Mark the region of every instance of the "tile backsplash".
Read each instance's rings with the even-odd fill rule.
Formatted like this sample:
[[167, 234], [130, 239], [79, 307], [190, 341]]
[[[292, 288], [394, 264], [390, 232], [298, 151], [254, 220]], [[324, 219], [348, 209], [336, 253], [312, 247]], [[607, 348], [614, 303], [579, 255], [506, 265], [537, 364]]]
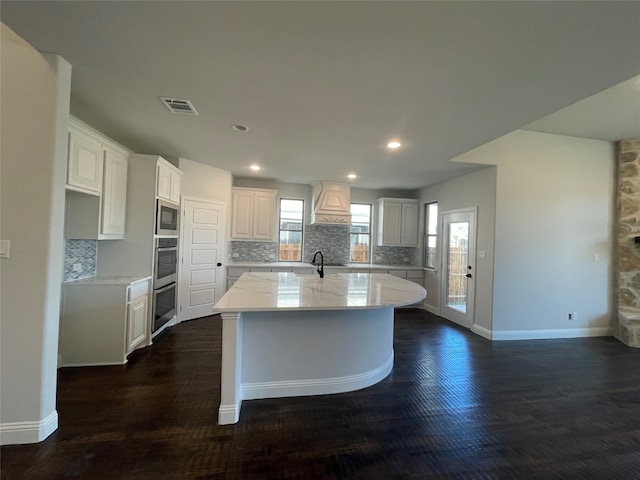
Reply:
[[[348, 264], [350, 259], [349, 236], [349, 225], [326, 225], [314, 224], [305, 226], [303, 237], [303, 263], [310, 263], [315, 251], [319, 250], [323, 253], [325, 264]], [[268, 263], [278, 261], [278, 242], [263, 242], [229, 241], [229, 248], [230, 262], [245, 262]], [[373, 245], [371, 263], [385, 265], [417, 265], [419, 260], [419, 249], [415, 247], [381, 247]]]
[[[96, 274], [96, 261], [98, 240], [90, 240], [67, 239], [65, 243], [64, 270], [63, 280], [68, 281], [94, 277]], [[80, 263], [80, 270], [74, 271], [73, 266]]]
[[258, 242], [236, 241], [230, 241], [228, 251], [229, 249], [230, 262], [258, 262], [262, 263], [273, 262], [278, 262], [278, 242]]
[[327, 225], [313, 224], [305, 227], [303, 239], [303, 263], [310, 263], [315, 252], [319, 250], [322, 252], [325, 264], [345, 264], [349, 262], [349, 225]]
[[373, 248], [372, 263], [386, 265], [417, 265], [419, 260], [418, 255], [418, 247], [391, 247], [375, 246], [374, 244]]

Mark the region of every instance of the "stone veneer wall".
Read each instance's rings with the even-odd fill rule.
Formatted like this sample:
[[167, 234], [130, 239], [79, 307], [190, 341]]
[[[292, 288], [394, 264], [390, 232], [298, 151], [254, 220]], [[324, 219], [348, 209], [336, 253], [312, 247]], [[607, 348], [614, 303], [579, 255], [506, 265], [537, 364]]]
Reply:
[[622, 140], [618, 145], [617, 227], [617, 265], [618, 287], [618, 320], [615, 330], [615, 336], [621, 341], [629, 346], [640, 347], [640, 244], [635, 244], [634, 237], [640, 236], [640, 138]]

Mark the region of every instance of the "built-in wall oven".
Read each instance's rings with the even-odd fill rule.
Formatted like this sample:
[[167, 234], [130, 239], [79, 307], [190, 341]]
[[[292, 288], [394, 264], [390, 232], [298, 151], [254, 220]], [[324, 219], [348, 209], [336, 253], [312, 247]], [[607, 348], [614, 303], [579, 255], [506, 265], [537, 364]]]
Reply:
[[176, 286], [178, 259], [178, 237], [170, 237], [168, 238], [156, 238], [156, 244], [154, 262], [153, 326], [152, 331], [155, 332], [172, 319], [176, 313], [176, 309], [177, 291]]

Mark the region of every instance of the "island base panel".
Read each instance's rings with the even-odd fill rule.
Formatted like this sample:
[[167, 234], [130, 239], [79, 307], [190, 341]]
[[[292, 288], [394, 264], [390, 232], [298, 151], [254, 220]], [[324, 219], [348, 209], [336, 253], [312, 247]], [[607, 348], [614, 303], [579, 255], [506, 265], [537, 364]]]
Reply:
[[239, 314], [223, 314], [223, 366], [222, 399], [219, 414], [219, 424], [237, 423], [242, 399], [252, 399], [341, 393], [361, 389], [379, 382], [389, 374], [393, 366], [393, 308], [354, 310], [250, 312]]

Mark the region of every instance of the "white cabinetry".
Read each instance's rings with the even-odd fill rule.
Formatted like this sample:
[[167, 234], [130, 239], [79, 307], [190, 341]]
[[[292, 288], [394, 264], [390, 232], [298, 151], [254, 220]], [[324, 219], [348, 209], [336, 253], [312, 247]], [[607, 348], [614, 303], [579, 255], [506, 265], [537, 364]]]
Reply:
[[104, 155], [104, 178], [100, 214], [100, 230], [99, 234], [104, 239], [123, 238], [125, 233], [126, 202], [128, 161], [126, 156], [120, 152], [111, 148], [105, 148]]
[[347, 184], [332, 182], [312, 182], [312, 203], [311, 224], [344, 224], [349, 225], [351, 221], [350, 204], [350, 186]]
[[69, 129], [68, 161], [67, 182], [67, 186], [72, 189], [82, 192], [94, 195], [100, 195], [102, 190], [103, 160], [102, 142], [99, 139], [75, 126], [71, 125]]
[[123, 239], [125, 235], [125, 224], [127, 197], [128, 151], [73, 118], [69, 125], [69, 145], [66, 218], [66, 239], [93, 239], [104, 240]]
[[418, 245], [418, 201], [413, 199], [380, 198], [378, 201], [378, 225], [377, 246], [405, 246], [414, 247]]
[[132, 351], [146, 340], [149, 327], [149, 287], [148, 282], [129, 287], [129, 302], [127, 308], [127, 345], [128, 353]]
[[174, 203], [179, 205], [180, 195], [181, 172], [166, 161], [159, 161], [157, 167], [157, 197]]
[[232, 215], [231, 238], [235, 240], [276, 241], [275, 229], [276, 219], [276, 197], [277, 191], [264, 189], [254, 189], [237, 187], [232, 189]]
[[150, 278], [96, 277], [91, 279], [65, 283], [63, 287], [63, 300], [59, 339], [60, 366], [80, 366], [122, 364], [127, 362], [127, 356], [135, 349], [145, 345], [150, 332], [149, 300]]
[[[388, 274], [402, 278], [418, 284], [424, 287], [424, 269], [419, 267], [413, 268], [392, 267], [369, 265], [356, 266], [352, 264], [347, 266], [330, 266], [324, 267], [324, 273], [328, 275], [340, 273], [381, 273]], [[258, 265], [250, 266], [227, 266], [227, 291], [238, 280], [243, 273], [250, 272], [292, 272], [301, 275], [317, 275], [317, 267], [306, 264], [300, 264], [300, 266], [262, 266]]]

